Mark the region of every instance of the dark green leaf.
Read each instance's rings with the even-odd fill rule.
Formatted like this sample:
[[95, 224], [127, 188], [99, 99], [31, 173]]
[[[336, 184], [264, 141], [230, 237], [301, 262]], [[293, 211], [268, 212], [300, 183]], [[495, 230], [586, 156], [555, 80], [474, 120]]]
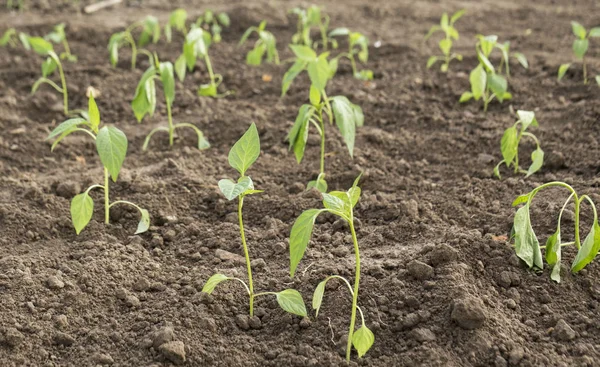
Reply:
[[506, 129], [501, 140], [501, 152], [505, 163], [508, 167], [512, 163], [518, 152], [518, 142], [519, 144], [518, 135], [518, 131], [514, 126]]
[[594, 217], [594, 222], [592, 227], [589, 233], [586, 237], [573, 262], [571, 269], [572, 272], [575, 273], [581, 270], [587, 266], [590, 262], [594, 260], [600, 249], [600, 227], [598, 223], [598, 219]]

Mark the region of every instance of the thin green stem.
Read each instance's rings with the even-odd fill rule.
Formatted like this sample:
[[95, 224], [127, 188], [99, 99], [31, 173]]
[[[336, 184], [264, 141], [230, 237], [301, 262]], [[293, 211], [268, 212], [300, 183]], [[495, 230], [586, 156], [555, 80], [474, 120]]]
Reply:
[[321, 141], [320, 152], [321, 152], [320, 157], [320, 174], [324, 174], [325, 172], [325, 141], [326, 143], [325, 136], [325, 128], [322, 116], [322, 112], [319, 112], [320, 117], [319, 115]]
[[539, 148], [540, 144], [539, 140], [537, 138], [534, 134], [528, 132], [524, 132], [520, 135], [525, 136], [527, 136], [533, 139], [535, 142], [538, 148]]
[[59, 69], [59, 73], [61, 81], [63, 97], [64, 112], [66, 116], [69, 114], [68, 101], [68, 94], [66, 81], [64, 71], [61, 63], [59, 59], [55, 57], [55, 61], [57, 64]]
[[67, 38], [65, 38], [62, 43], [66, 54], [69, 58], [71, 55], [70, 48], [66, 39]]
[[174, 136], [174, 131], [175, 129], [173, 123], [172, 116], [171, 105], [168, 100], [165, 92], [165, 102], [166, 100], [168, 118], [169, 146], [173, 146]]
[[215, 76], [213, 71], [211, 62], [207, 52], [204, 57], [205, 63], [206, 64], [210, 79], [211, 83], [211, 85], [215, 85]]
[[352, 339], [354, 331], [356, 318], [356, 311], [357, 307], [359, 286], [360, 278], [360, 256], [358, 242], [354, 226], [353, 219], [353, 213], [351, 212], [349, 223], [350, 231], [351, 231], [355, 254], [355, 260], [356, 262], [354, 290], [353, 294], [351, 318], [348, 337], [346, 353], [346, 359], [349, 363], [350, 360], [352, 344]]
[[247, 267], [248, 279], [249, 292], [250, 296], [249, 311], [250, 317], [253, 317], [254, 299], [253, 283], [252, 272], [249, 253], [246, 241], [242, 214], [243, 202], [244, 196], [240, 194], [238, 202], [238, 215], [240, 231], [241, 238], [245, 257]]
[[109, 224], [110, 215], [109, 194], [109, 173], [107, 168], [105, 166], [104, 171], [104, 181], [105, 211], [105, 224]]
[[130, 44], [131, 46], [132, 51], [131, 62], [131, 66], [132, 70], [134, 70], [136, 66], [137, 54], [137, 47], [134, 39], [130, 32], [128, 27], [128, 30], [124, 31], [126, 32], [126, 37], [125, 37]]
[[62, 94], [63, 93], [63, 89], [50, 79], [43, 77], [42, 77], [38, 80], [40, 84], [43, 83], [45, 83], [51, 86], [57, 91]]
[[250, 291], [248, 287], [244, 281], [238, 278], [230, 278], [230, 279], [239, 281], [244, 287], [249, 295], [250, 295]]
[[115, 205], [120, 204], [124, 204], [132, 206], [139, 210], [141, 213], [142, 209], [142, 208], [135, 204], [131, 202], [123, 200], [119, 200], [114, 202], [109, 205], [109, 208], [113, 207]]
[[277, 295], [277, 293], [275, 292], [264, 291], [266, 292], [262, 292], [254, 294], [254, 296], [255, 298], [259, 296], [268, 295]]
[[95, 188], [100, 188], [104, 189], [104, 186], [97, 184], [95, 184], [89, 187], [88, 188], [85, 193], [88, 194], [89, 194], [89, 192]]

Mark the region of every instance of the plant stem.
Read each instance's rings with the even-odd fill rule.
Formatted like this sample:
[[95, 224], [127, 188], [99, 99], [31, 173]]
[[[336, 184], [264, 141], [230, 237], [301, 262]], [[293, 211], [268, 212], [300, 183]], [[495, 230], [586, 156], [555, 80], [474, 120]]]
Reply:
[[68, 94], [66, 81], [63, 68], [61, 62], [57, 59], [55, 60], [58, 66], [61, 82], [63, 95], [63, 99], [64, 111], [65, 115], [68, 115], [69, 111], [68, 104]]
[[587, 69], [585, 59], [585, 55], [582, 60], [583, 66], [583, 70], [584, 84], [586, 84], [588, 83], [587, 74]]
[[109, 173], [107, 168], [105, 166], [104, 171], [104, 181], [105, 211], [105, 223], [109, 225], [109, 214], [110, 210], [109, 199]]
[[211, 81], [211, 85], [215, 85], [215, 77], [213, 71], [212, 66], [208, 53], [206, 53], [205, 58], [205, 64], [206, 64], [209, 75]]
[[253, 317], [254, 295], [253, 286], [252, 273], [249, 253], [246, 241], [243, 223], [242, 211], [243, 203], [243, 195], [240, 194], [238, 204], [238, 215], [240, 231], [241, 238], [245, 257], [247, 268], [248, 278], [249, 296], [250, 294], [249, 311], [250, 317]]
[[134, 39], [133, 38], [133, 37], [129, 31], [127, 31], [127, 38], [131, 46], [132, 52], [131, 62], [131, 66], [132, 70], [134, 70], [136, 66], [137, 54], [137, 47]]
[[347, 346], [346, 353], [346, 359], [349, 363], [350, 360], [352, 344], [352, 339], [354, 331], [355, 326], [356, 312], [357, 307], [359, 286], [360, 278], [360, 257], [358, 243], [353, 221], [353, 215], [351, 211], [350, 221], [349, 219], [349, 225], [352, 236], [355, 254], [355, 277], [353, 297], [351, 318], [348, 336]]
[[322, 116], [322, 112], [321, 115], [319, 121], [320, 119], [321, 137], [321, 146], [320, 165], [320, 174], [324, 174], [325, 170], [325, 128]]
[[574, 212], [575, 220], [575, 237], [574, 241], [577, 248], [579, 250], [581, 245], [580, 242], [580, 233], [579, 229], [580, 219], [580, 205], [582, 200], [576, 197], [574, 202], [575, 206]]
[[167, 107], [168, 120], [169, 132], [169, 145], [171, 146], [173, 145], [174, 135], [174, 128], [172, 119], [172, 115], [171, 106], [165, 94], [165, 99]]
[[66, 38], [62, 43], [65, 50], [65, 52], [68, 56], [69, 58], [71, 55], [70, 48], [67, 41], [66, 42]]

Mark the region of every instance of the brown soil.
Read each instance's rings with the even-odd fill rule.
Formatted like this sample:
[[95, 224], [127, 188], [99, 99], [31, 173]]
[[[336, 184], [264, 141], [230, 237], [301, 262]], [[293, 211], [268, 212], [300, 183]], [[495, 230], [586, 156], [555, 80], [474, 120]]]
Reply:
[[[277, 290], [292, 286], [302, 292], [308, 305], [317, 282], [334, 272], [351, 278], [355, 264], [347, 229], [326, 215], [318, 221], [313, 241], [295, 279], [289, 279], [287, 246], [290, 226], [303, 209], [320, 206], [318, 195], [301, 189], [318, 171], [318, 141], [312, 137], [301, 165], [288, 153], [284, 138], [300, 105], [307, 99], [308, 78], [300, 77], [285, 98], [278, 98], [284, 67], [244, 65], [245, 51], [235, 46], [245, 28], [265, 18], [278, 39], [283, 60], [292, 55], [283, 48], [295, 29], [285, 12], [297, 2], [255, 0], [250, 2], [154, 1], [133, 2], [89, 15], [77, 15], [66, 1], [38, 2], [24, 13], [0, 12], [0, 24], [38, 35], [48, 32], [55, 23], [66, 20], [71, 48], [81, 61], [65, 65], [73, 109], [86, 106], [85, 90], [90, 84], [103, 93], [98, 102], [104, 123], [113, 123], [125, 131], [131, 143], [123, 171], [111, 194], [147, 207], [153, 217], [150, 232], [134, 237], [137, 213], [115, 209], [110, 226], [103, 225], [100, 201], [90, 226], [77, 237], [69, 220], [69, 199], [87, 185], [101, 180], [101, 167], [92, 143], [75, 135], [52, 154], [44, 138], [62, 119], [59, 96], [45, 86], [33, 97], [29, 93], [42, 59], [21, 49], [0, 49], [0, 366], [133, 366], [168, 365], [164, 343], [172, 339], [183, 342], [189, 366], [341, 366], [351, 302], [342, 287], [328, 289], [319, 319], [302, 320], [282, 312], [273, 299], [258, 299], [259, 329], [243, 330], [239, 317], [247, 312], [247, 299], [238, 285], [226, 285], [208, 297], [200, 292], [204, 281], [217, 270], [245, 278], [244, 264], [218, 259], [216, 249], [242, 254], [234, 205], [218, 193], [217, 180], [235, 174], [227, 165], [227, 151], [253, 120], [258, 124], [263, 152], [250, 174], [264, 194], [247, 199], [244, 211], [251, 257], [265, 261], [254, 270], [257, 290]], [[364, 171], [362, 199], [356, 210], [363, 264], [360, 301], [377, 342], [365, 357], [351, 365], [390, 366], [593, 366], [600, 360], [600, 284], [600, 266], [596, 262], [574, 277], [565, 270], [561, 285], [552, 282], [547, 271], [536, 275], [519, 263], [506, 239], [512, 224], [514, 197], [541, 183], [557, 179], [566, 181], [600, 201], [600, 87], [581, 84], [581, 65], [574, 65], [561, 84], [556, 81], [557, 67], [571, 60], [571, 19], [591, 27], [600, 16], [600, 7], [593, 1], [486, 1], [466, 3], [452, 0], [426, 2], [354, 0], [324, 3], [334, 26], [350, 26], [382, 44], [372, 49], [369, 65], [377, 77], [370, 85], [353, 79], [346, 63], [329, 86], [329, 95], [345, 94], [365, 111], [365, 125], [358, 133], [354, 160], [350, 159], [336, 132], [329, 134], [327, 169], [331, 189], [347, 189], [359, 171]], [[195, 136], [180, 136], [171, 150], [164, 135], [156, 135], [149, 153], [141, 153], [142, 140], [153, 127], [166, 123], [164, 103], [154, 116], [137, 125], [129, 104], [146, 62], [141, 57], [137, 71], [129, 71], [126, 50], [117, 69], [110, 68], [106, 46], [111, 33], [150, 13], [164, 21], [173, 8], [184, 5], [193, 16], [208, 8], [228, 11], [233, 24], [211, 50], [216, 71], [224, 74], [224, 86], [236, 95], [217, 100], [195, 97], [195, 87], [208, 78], [202, 66], [178, 86], [173, 118], [200, 126], [213, 146], [202, 153], [194, 148]], [[512, 66], [512, 103], [492, 104], [486, 116], [477, 103], [458, 105], [457, 99], [468, 87], [468, 73], [474, 65], [473, 38], [476, 33], [496, 34], [529, 57], [531, 69]], [[505, 172], [503, 180], [492, 179], [492, 168], [500, 158], [499, 141], [504, 129], [514, 122], [508, 107], [535, 110], [541, 125], [535, 130], [548, 157], [543, 170], [528, 180]], [[468, 14], [457, 25], [462, 35], [457, 50], [465, 55], [463, 63], [453, 63], [449, 75], [424, 69], [434, 45], [422, 46], [422, 36], [444, 11], [453, 11], [466, 6]], [[553, 230], [561, 197], [547, 195], [533, 206], [535, 232], [544, 240]], [[180, 52], [181, 37], [151, 47], [164, 59], [174, 60]], [[588, 60], [592, 71], [600, 72], [600, 45], [593, 41]], [[474, 314], [466, 330], [453, 319], [452, 310]], [[416, 280], [416, 260], [433, 266], [433, 273]], [[272, 74], [273, 82], [262, 82], [262, 74]]]

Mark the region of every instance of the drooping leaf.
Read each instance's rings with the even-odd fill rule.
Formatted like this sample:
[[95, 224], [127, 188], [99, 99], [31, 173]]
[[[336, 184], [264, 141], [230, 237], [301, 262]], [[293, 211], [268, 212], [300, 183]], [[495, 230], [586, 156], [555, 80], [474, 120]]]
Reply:
[[544, 153], [542, 149], [538, 147], [537, 149], [533, 151], [531, 156], [532, 162], [532, 163], [528, 169], [526, 176], [526, 178], [530, 176], [536, 172], [542, 167], [544, 158]]
[[307, 313], [305, 305], [302, 297], [300, 293], [293, 289], [287, 289], [280, 292], [276, 293], [277, 301], [280, 307], [285, 311], [292, 314], [304, 317], [306, 317]]
[[470, 92], [464, 92], [461, 96], [459, 100], [459, 103], [462, 103], [467, 102], [473, 98], [473, 94]]
[[505, 77], [499, 74], [495, 74], [489, 73], [491, 74], [487, 74], [487, 82], [491, 91], [495, 94], [497, 99], [501, 102], [504, 100], [504, 96], [507, 90], [508, 84], [507, 86], [507, 81]]
[[586, 237], [574, 260], [572, 265], [571, 270], [574, 273], [578, 272], [587, 266], [590, 262], [594, 260], [600, 249], [600, 228], [597, 217], [596, 217], [589, 233]]
[[119, 58], [118, 51], [120, 45], [124, 38], [124, 34], [123, 32], [119, 32], [112, 35], [109, 41], [108, 47], [110, 60], [112, 66], [115, 67], [118, 62]]
[[462, 9], [457, 11], [451, 16], [450, 23], [451, 24], [453, 24], [464, 15], [466, 11], [465, 9]]
[[370, 329], [369, 329], [363, 324], [360, 328], [353, 333], [352, 340], [352, 344], [358, 353], [358, 357], [360, 358], [365, 355], [370, 348], [371, 348], [374, 343], [375, 339], [374, 335]]
[[212, 293], [218, 284], [222, 282], [230, 279], [230, 278], [222, 274], [217, 273], [217, 274], [212, 275], [207, 281], [203, 287], [202, 292], [210, 294]]
[[529, 209], [529, 205], [528, 203], [516, 211], [514, 219], [515, 249], [517, 256], [523, 260], [530, 268], [535, 266], [536, 268], [543, 269], [543, 265], [541, 251], [538, 240], [531, 225]]
[[247, 56], [246, 57], [246, 62], [248, 65], [257, 66], [261, 65], [263, 57], [266, 51], [266, 45], [262, 44], [258, 44], [255, 48], [248, 52]]
[[185, 79], [187, 69], [185, 68], [187, 67], [186, 62], [185, 55], [181, 54], [177, 59], [174, 66], [175, 72], [176, 73], [179, 80], [182, 81]]
[[511, 205], [514, 207], [515, 206], [525, 203], [529, 200], [530, 194], [531, 193], [529, 193], [518, 196]]
[[532, 111], [517, 110], [517, 114], [521, 122], [523, 127], [523, 131], [527, 129], [530, 125], [533, 126], [537, 127], [538, 125], [537, 119], [535, 117], [535, 113]]
[[166, 99], [171, 106], [175, 97], [175, 85], [173, 65], [171, 62], [161, 62], [159, 66], [159, 71]]
[[58, 65], [57, 64], [55, 60], [51, 57], [48, 57], [42, 64], [42, 75], [43, 77], [47, 77], [53, 73], [56, 69]]
[[150, 225], [150, 219], [149, 212], [145, 209], [141, 209], [140, 211], [141, 217], [136, 231], [135, 234], [140, 234], [145, 232], [149, 229]]
[[513, 126], [505, 130], [505, 131], [501, 140], [501, 152], [505, 163], [508, 167], [512, 163], [518, 152], [518, 133], [517, 129]]
[[318, 315], [323, 298], [326, 284], [329, 279], [330, 278], [327, 278], [319, 283], [315, 290], [313, 294], [312, 303], [312, 307], [315, 311], [315, 318], [319, 316]]
[[353, 151], [354, 147], [357, 122], [357, 115], [352, 103], [344, 96], [336, 96], [331, 98], [331, 105], [334, 113], [334, 117], [336, 125], [340, 131], [341, 134], [348, 149], [350, 156], [353, 157]]
[[88, 224], [92, 217], [94, 205], [93, 201], [86, 191], [86, 192], [77, 195], [72, 199], [71, 204], [70, 210], [71, 214], [72, 222], [77, 234], [79, 234]]
[[292, 228], [290, 236], [290, 276], [294, 276], [297, 267], [300, 261], [303, 257], [308, 244], [311, 238], [314, 224], [318, 215], [324, 211], [321, 209], [310, 209], [303, 212], [296, 220]]
[[156, 74], [156, 70], [152, 65], [143, 74], [136, 88], [136, 90], [132, 104], [132, 108], [139, 123], [147, 113], [151, 115], [154, 110], [156, 101], [155, 90], [153, 80]]
[[438, 58], [435, 56], [430, 56], [428, 60], [426, 66], [428, 69], [436, 63]]
[[253, 122], [248, 130], [244, 134], [234, 145], [231, 149], [228, 156], [229, 164], [239, 172], [241, 176], [244, 176], [246, 171], [257, 159], [260, 153], [260, 140], [256, 126]]
[[323, 193], [327, 192], [328, 185], [325, 179], [321, 177], [321, 178], [316, 180], [312, 180], [307, 183], [307, 187], [306, 190], [310, 190], [312, 188], [316, 188], [319, 192]]
[[113, 126], [105, 126], [97, 133], [96, 145], [99, 156], [103, 165], [108, 171], [111, 176], [112, 180], [116, 182], [119, 173], [126, 156], [128, 143], [127, 138], [122, 131]]
[[479, 65], [471, 71], [469, 78], [471, 86], [471, 92], [472, 96], [475, 100], [479, 100], [482, 96], [486, 88], [487, 79], [487, 75], [485, 71], [481, 65]]
[[548, 238], [546, 242], [545, 256], [547, 264], [552, 268], [551, 275], [551, 279], [557, 282], [560, 282], [561, 255], [561, 249], [560, 242], [561, 244], [560, 222], [557, 230], [553, 235]]
[[34, 51], [39, 54], [43, 56], [47, 55], [50, 51], [53, 51], [53, 47], [51, 43], [43, 38], [41, 37], [28, 37], [28, 40], [29, 44]]
[[560, 65], [558, 72], [558, 81], [560, 81], [564, 76], [571, 65], [570, 63], [566, 63], [568, 64], [564, 64]]
[[514, 52], [513, 54], [512, 52], [512, 56], [516, 58], [519, 63], [526, 69], [528, 69], [529, 66], [528, 61], [526, 57], [523, 53], [518, 52]]
[[46, 139], [47, 140], [53, 139], [54, 138], [62, 134], [66, 131], [70, 130], [82, 124], [86, 124], [86, 120], [85, 120], [81, 118], [73, 118], [65, 121], [60, 124], [50, 133]]
[[299, 164], [302, 161], [305, 149], [306, 143], [308, 139], [309, 121], [315, 110], [311, 105], [305, 104], [300, 109], [295, 122], [288, 134], [287, 139], [289, 142], [289, 149], [293, 148], [296, 159]]
[[350, 32], [348, 28], [343, 27], [341, 28], [337, 28], [333, 30], [329, 33], [329, 37], [342, 36], [348, 35]]
[[231, 201], [248, 190], [253, 190], [254, 188], [252, 180], [249, 176], [244, 176], [239, 179], [237, 183], [229, 179], [221, 179], [218, 184], [220, 190], [227, 199]]
[[349, 216], [350, 202], [349, 198], [345, 192], [333, 191], [329, 193], [322, 193], [324, 207], [326, 208]]

